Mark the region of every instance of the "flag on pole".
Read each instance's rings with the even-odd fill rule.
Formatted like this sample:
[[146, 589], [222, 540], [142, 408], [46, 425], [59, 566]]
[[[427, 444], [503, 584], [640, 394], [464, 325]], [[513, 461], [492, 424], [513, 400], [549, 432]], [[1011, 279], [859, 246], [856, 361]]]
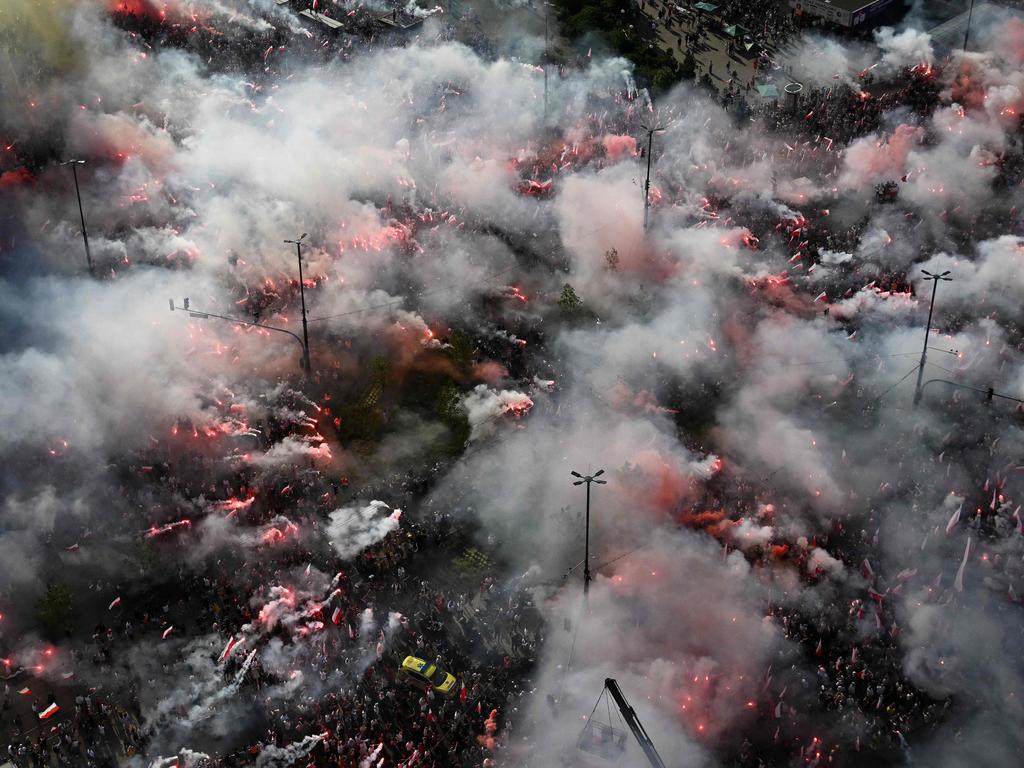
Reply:
[[875, 573], [870, 563], [866, 557], [861, 564], [861, 571], [863, 576], [867, 579], [871, 580], [875, 578]]
[[121, 596], [117, 596], [108, 606], [108, 610], [112, 610], [117, 607], [121, 604]]
[[945, 529], [947, 534], [951, 532], [959, 522], [963, 505], [962, 501], [949, 520]]
[[236, 644], [236, 640], [235, 637], [231, 637], [225, 647], [220, 657], [219, 658], [218, 663], [221, 663], [225, 661], [231, 653]]
[[962, 561], [958, 569], [954, 583], [954, 589], [958, 592], [963, 592], [963, 582], [965, 569], [970, 555], [972, 539], [968, 537]]
[[60, 708], [56, 703], [52, 703], [45, 709], [39, 714], [39, 719], [44, 720], [48, 719], [57, 712]]

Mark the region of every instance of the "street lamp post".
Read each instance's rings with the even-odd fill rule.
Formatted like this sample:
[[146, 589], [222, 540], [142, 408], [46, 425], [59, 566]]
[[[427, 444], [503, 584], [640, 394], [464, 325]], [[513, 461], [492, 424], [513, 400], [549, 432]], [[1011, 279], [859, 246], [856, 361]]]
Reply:
[[[548, 111], [549, 80], [548, 69], [548, 64], [550, 60], [549, 51], [550, 32], [549, 21], [550, 8], [554, 6], [552, 2], [545, 0], [539, 5], [543, 6], [544, 14], [545, 42], [542, 60], [542, 67], [544, 79], [544, 118], [546, 123]], [[532, 0], [528, 3], [527, 10], [536, 17], [540, 15], [537, 11], [533, 10]]]
[[549, 89], [548, 70], [548, 66], [550, 61], [549, 46], [549, 14], [552, 3], [548, 2], [544, 2], [545, 39], [544, 58], [544, 118], [546, 123], [548, 112]]
[[573, 482], [573, 485], [578, 486], [585, 483], [586, 487], [585, 543], [584, 576], [584, 595], [589, 594], [589, 586], [592, 579], [590, 571], [589, 560], [589, 535], [590, 513], [590, 492], [592, 483], [603, 484], [607, 481], [596, 479], [605, 472], [602, 468], [592, 475], [581, 475], [575, 471], [571, 471], [571, 475], [579, 479]]
[[660, 127], [649, 127], [645, 125], [640, 125], [648, 134], [647, 161], [647, 170], [644, 188], [644, 230], [648, 229], [650, 200], [649, 192], [652, 157], [653, 133], [664, 132], [664, 129]]
[[63, 165], [70, 165], [72, 169], [77, 199], [80, 215], [83, 239], [88, 268], [90, 275], [95, 276], [95, 273], [90, 250], [84, 216], [84, 212], [81, 199], [79, 184], [77, 177], [77, 165], [86, 163], [84, 160], [76, 159], [70, 159], [60, 164]]
[[966, 23], [963, 47], [963, 52], [966, 53], [968, 43], [970, 27], [973, 14], [974, 0], [971, 0], [967, 19]]
[[933, 274], [927, 271], [922, 270], [926, 280], [933, 280], [933, 290], [930, 303], [924, 343], [918, 373], [913, 404], [915, 409], [921, 400], [922, 390], [922, 381], [927, 352], [930, 333], [930, 329], [936, 295], [937, 293], [937, 286], [939, 281], [951, 281], [952, 279], [947, 277], [951, 272], [948, 270], [940, 274]]
[[308, 376], [311, 372], [306, 307], [304, 297], [304, 283], [302, 265], [301, 250], [302, 242], [306, 237], [308, 233], [303, 233], [300, 237], [294, 240], [285, 240], [284, 242], [288, 244], [295, 244], [296, 248], [298, 264], [300, 292], [302, 315], [303, 339], [303, 367]]

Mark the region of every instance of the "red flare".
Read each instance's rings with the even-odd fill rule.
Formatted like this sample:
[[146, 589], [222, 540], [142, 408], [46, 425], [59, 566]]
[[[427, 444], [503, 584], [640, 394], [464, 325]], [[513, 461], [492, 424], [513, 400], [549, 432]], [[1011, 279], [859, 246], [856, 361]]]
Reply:
[[187, 528], [191, 526], [191, 522], [188, 518], [175, 522], [169, 523], [159, 527], [153, 527], [148, 530], [145, 535], [146, 538], [153, 538], [157, 536], [177, 530]]

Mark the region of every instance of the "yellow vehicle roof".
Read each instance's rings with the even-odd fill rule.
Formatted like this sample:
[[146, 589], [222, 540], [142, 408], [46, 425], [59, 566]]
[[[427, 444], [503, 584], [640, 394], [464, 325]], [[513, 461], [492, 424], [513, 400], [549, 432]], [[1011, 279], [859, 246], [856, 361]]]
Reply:
[[409, 655], [403, 661], [401, 667], [426, 675], [432, 674], [435, 666], [420, 658]]

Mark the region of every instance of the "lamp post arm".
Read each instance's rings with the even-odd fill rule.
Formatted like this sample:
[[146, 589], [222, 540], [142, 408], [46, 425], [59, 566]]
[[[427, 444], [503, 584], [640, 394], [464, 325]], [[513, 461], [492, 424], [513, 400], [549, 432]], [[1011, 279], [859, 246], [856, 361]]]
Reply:
[[305, 346], [301, 338], [295, 333], [286, 329], [228, 316], [220, 315], [215, 313], [188, 308], [187, 310], [182, 307], [175, 307], [175, 309], [189, 312], [190, 314], [219, 319], [233, 323], [256, 327], [287, 334], [296, 340], [305, 352]]
[[986, 389], [951, 381], [946, 379], [937, 378], [926, 381], [921, 388], [922, 398], [927, 385], [935, 383], [942, 383], [954, 387], [980, 393], [990, 397], [995, 397], [1019, 403], [1024, 403], [1024, 399], [1014, 397]]

